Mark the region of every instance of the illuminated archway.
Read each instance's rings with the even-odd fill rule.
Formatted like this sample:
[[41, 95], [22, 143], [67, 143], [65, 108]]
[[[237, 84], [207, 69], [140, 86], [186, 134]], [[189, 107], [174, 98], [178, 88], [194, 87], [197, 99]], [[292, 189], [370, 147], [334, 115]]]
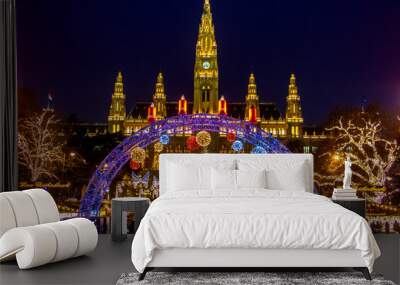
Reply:
[[203, 130], [225, 134], [234, 132], [237, 138], [246, 143], [264, 148], [269, 153], [283, 153], [288, 152], [287, 148], [269, 134], [251, 123], [223, 115], [197, 114], [191, 115], [182, 115], [168, 118], [164, 120], [156, 121], [136, 132], [121, 143], [103, 160], [95, 171], [90, 180], [84, 197], [81, 202], [80, 209], [80, 214], [86, 216], [96, 216], [100, 208], [104, 195], [109, 188], [111, 183], [120, 170], [130, 159], [130, 152], [133, 147], [139, 146], [144, 148], [149, 145], [159, 140], [160, 136], [166, 134], [172, 136], [185, 133]]

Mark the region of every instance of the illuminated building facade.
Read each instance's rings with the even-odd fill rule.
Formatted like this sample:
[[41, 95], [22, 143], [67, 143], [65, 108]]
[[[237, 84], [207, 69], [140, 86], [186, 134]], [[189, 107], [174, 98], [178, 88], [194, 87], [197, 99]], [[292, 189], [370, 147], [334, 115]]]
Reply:
[[250, 75], [248, 87], [248, 92], [246, 98], [245, 120], [248, 121], [255, 122], [259, 122], [261, 121], [260, 114], [259, 102], [259, 98], [257, 94], [257, 88], [255, 80], [255, 76], [252, 72]]
[[153, 98], [154, 106], [156, 111], [155, 118], [158, 120], [165, 119], [167, 115], [166, 108], [166, 97], [165, 93], [163, 76], [161, 72], [157, 75], [157, 80], [155, 88], [155, 92]]
[[196, 57], [194, 69], [194, 82], [193, 113], [208, 113], [213, 114], [218, 113], [218, 102], [219, 98], [218, 89], [218, 74], [217, 51], [217, 47], [213, 22], [209, 0], [204, 1], [203, 13], [201, 19], [196, 47]]
[[117, 76], [116, 81], [114, 85], [114, 91], [112, 95], [111, 105], [110, 106], [108, 118], [108, 131], [111, 133], [116, 133], [124, 131], [124, 122], [126, 117], [125, 104], [125, 96], [123, 86], [123, 79], [120, 71]]
[[[120, 132], [128, 136], [144, 127], [154, 120], [159, 120], [180, 114], [196, 114], [200, 113], [215, 114], [222, 114], [254, 123], [284, 142], [300, 139], [307, 137], [307, 143], [311, 144], [314, 139], [318, 141], [323, 140], [327, 137], [315, 128], [307, 129], [303, 125], [300, 97], [294, 73], [290, 75], [285, 116], [281, 113], [275, 103], [261, 102], [257, 91], [256, 78], [254, 73], [250, 73], [247, 92], [242, 102], [231, 102], [226, 98], [218, 93], [218, 83], [219, 74], [217, 58], [217, 46], [210, 4], [209, 0], [204, 0], [203, 12], [201, 18], [195, 50], [196, 55], [194, 69], [194, 79], [193, 102], [188, 101], [183, 95], [178, 101], [167, 101], [163, 74], [159, 73], [156, 80], [155, 89], [152, 102], [137, 102], [131, 111], [125, 117], [125, 108], [119, 104], [124, 104], [125, 98], [122, 87], [122, 75], [118, 74], [114, 95], [113, 93], [108, 122], [108, 130], [113, 133]], [[313, 150], [311, 145], [304, 151]]]
[[287, 133], [290, 137], [294, 138], [298, 138], [302, 136], [302, 131], [303, 119], [301, 110], [300, 97], [298, 93], [298, 89], [296, 83], [296, 79], [293, 73], [290, 78], [290, 82], [289, 87], [287, 99], [286, 118], [287, 126], [288, 128]]

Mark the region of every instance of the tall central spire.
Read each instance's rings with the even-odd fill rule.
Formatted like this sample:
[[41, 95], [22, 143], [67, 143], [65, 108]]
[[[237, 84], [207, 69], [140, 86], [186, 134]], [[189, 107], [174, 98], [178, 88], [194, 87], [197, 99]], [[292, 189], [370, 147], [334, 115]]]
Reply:
[[210, 3], [209, 0], [205, 0], [204, 3], [203, 9], [203, 13], [211, 13]]
[[194, 71], [194, 100], [193, 113], [218, 113], [218, 74], [217, 51], [217, 46], [215, 38], [215, 34], [210, 2], [209, 0], [204, 0], [203, 11], [201, 18], [196, 46], [196, 57]]
[[204, 1], [203, 11], [201, 19], [201, 22], [199, 26], [199, 31], [196, 49], [196, 56], [201, 55], [206, 55], [211, 56], [214, 52], [216, 55], [216, 45], [215, 34], [212, 16], [210, 4], [209, 0]]

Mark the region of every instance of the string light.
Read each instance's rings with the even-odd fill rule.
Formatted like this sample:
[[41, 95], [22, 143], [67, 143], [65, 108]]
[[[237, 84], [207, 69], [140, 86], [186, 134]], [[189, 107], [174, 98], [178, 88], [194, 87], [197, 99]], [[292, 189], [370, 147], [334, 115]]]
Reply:
[[199, 149], [200, 146], [198, 144], [196, 140], [196, 137], [194, 136], [190, 136], [186, 141], [186, 146], [189, 151], [194, 151], [198, 149]]
[[132, 160], [131, 159], [130, 164], [131, 169], [136, 171], [136, 170], [140, 169], [141, 165], [141, 164]]
[[88, 184], [87, 189], [80, 205], [80, 214], [86, 216], [96, 216], [99, 212], [104, 194], [109, 188], [114, 178], [125, 164], [129, 163], [131, 147], [138, 146], [144, 148], [153, 143], [154, 139], [159, 137], [159, 142], [164, 145], [170, 142], [170, 136], [180, 135], [184, 132], [195, 132], [206, 131], [210, 136], [211, 143], [211, 136], [209, 132], [214, 132], [219, 133], [223, 130], [227, 130], [235, 134], [240, 134], [240, 142], [235, 144], [239, 152], [243, 147], [243, 142], [263, 147], [267, 153], [288, 153], [288, 149], [268, 133], [248, 122], [230, 117], [211, 114], [192, 114], [190, 115], [181, 115], [156, 121], [149, 125], [137, 131], [112, 150], [100, 164], [97, 169], [93, 174]]
[[135, 147], [131, 152], [131, 157], [132, 161], [139, 163], [144, 162], [144, 161], [146, 157], [146, 152], [143, 148], [139, 147]]
[[262, 147], [258, 146], [257, 146], [253, 148], [251, 152], [253, 154], [264, 154], [268, 152]]
[[209, 132], [205, 131], [200, 131], [196, 136], [196, 140], [197, 144], [203, 147], [204, 147], [208, 146], [211, 142], [211, 136]]
[[236, 134], [231, 132], [227, 134], [227, 140], [228, 142], [232, 142], [236, 140]]
[[160, 153], [158, 152], [162, 152], [164, 147], [162, 143], [160, 142], [156, 142], [154, 145], [154, 151]]
[[170, 140], [168, 135], [163, 135], [161, 136], [160, 137], [160, 143], [164, 145], [170, 144], [169, 143]]
[[242, 151], [243, 149], [243, 143], [239, 140], [235, 140], [237, 141], [234, 141], [232, 145], [232, 149], [237, 152]]

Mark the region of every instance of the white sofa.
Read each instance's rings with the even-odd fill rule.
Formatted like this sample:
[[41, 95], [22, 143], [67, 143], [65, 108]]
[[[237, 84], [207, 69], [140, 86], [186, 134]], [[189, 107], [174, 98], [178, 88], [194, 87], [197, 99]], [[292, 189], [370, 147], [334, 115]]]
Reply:
[[98, 235], [96, 227], [90, 220], [83, 218], [75, 218], [63, 221], [60, 221], [59, 213], [55, 202], [49, 193], [42, 189], [30, 189], [30, 190], [7, 192], [0, 193], [0, 262], [16, 259], [20, 269], [27, 269], [62, 260], [83, 255], [94, 250], [97, 244], [98, 239]]

